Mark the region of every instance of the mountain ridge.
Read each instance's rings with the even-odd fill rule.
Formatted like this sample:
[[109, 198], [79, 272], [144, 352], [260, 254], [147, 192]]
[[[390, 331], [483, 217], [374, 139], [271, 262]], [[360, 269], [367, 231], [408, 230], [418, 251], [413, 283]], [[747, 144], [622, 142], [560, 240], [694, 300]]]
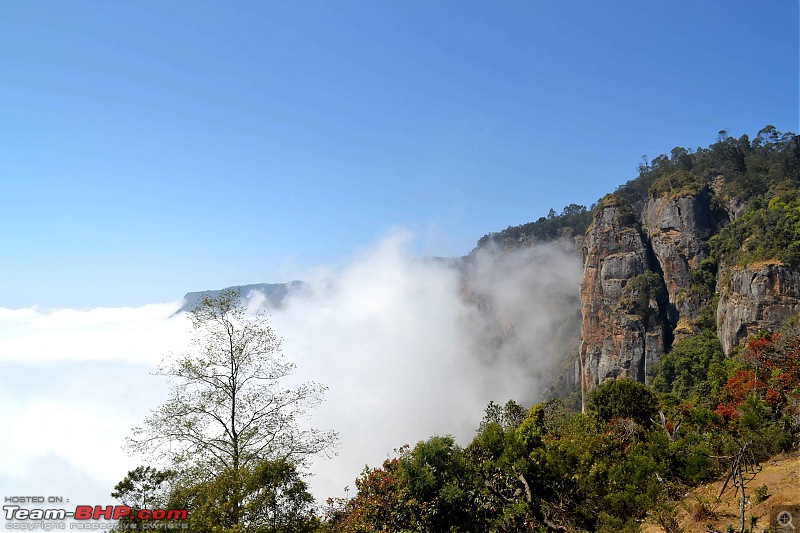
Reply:
[[[651, 384], [657, 377], [661, 360], [679, 343], [712, 330], [728, 357], [751, 335], [761, 330], [776, 332], [786, 320], [800, 313], [800, 137], [767, 126], [751, 141], [746, 134], [736, 140], [721, 131], [719, 140], [707, 148], [688, 149], [679, 147], [639, 165], [639, 175], [589, 207], [570, 203], [559, 215], [553, 210], [536, 221], [485, 235], [467, 256], [447, 258], [420, 258], [456, 268], [462, 275], [463, 293], [485, 312], [492, 312], [469, 285], [468, 266], [480, 251], [501, 254], [547, 242], [561, 241], [583, 260], [583, 276], [575, 312], [580, 314], [580, 327], [561, 331], [560, 369], [549, 385], [554, 395], [592, 389], [605, 380], [625, 377]], [[280, 308], [288, 294], [305, 286], [301, 280], [287, 283], [260, 283], [228, 287], [247, 296], [255, 291], [263, 294], [267, 307]], [[188, 311], [204, 296], [215, 296], [220, 290], [188, 292], [178, 313]], [[503, 328], [516, 327], [505, 317]]]

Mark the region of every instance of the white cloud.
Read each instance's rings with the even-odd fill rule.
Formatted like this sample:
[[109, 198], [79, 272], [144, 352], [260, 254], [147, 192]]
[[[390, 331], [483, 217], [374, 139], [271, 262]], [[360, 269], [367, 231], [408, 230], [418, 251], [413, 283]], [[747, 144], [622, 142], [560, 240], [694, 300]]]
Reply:
[[[394, 448], [438, 434], [453, 434], [465, 444], [470, 439], [489, 400], [504, 402], [510, 398], [532, 403], [539, 395], [536, 374], [554, 361], [550, 341], [569, 311], [564, 301], [577, 298], [581, 267], [579, 258], [556, 246], [543, 246], [509, 254], [481, 253], [468, 267], [470, 283], [500, 316], [500, 323], [464, 300], [461, 274], [443, 262], [414, 260], [408, 253], [410, 236], [399, 231], [362, 253], [340, 271], [320, 276], [289, 300], [285, 308], [273, 313], [272, 324], [285, 339], [285, 353], [298, 364], [298, 376], [325, 384], [331, 389], [315, 418], [316, 424], [339, 430], [343, 447], [337, 458], [317, 462], [313, 484], [317, 496], [340, 495], [343, 487], [352, 483], [366, 463], [377, 466]], [[516, 334], [499, 347], [493, 343], [504, 322], [515, 326]]]
[[[185, 317], [169, 317], [180, 305], [169, 303], [130, 308], [99, 308], [87, 310], [60, 309], [46, 312], [33, 308], [15, 310], [0, 308], [0, 424], [4, 435], [0, 442], [0, 493], [17, 494], [24, 487], [37, 487], [46, 493], [73, 491], [65, 497], [98, 496], [99, 487], [103, 487], [104, 502], [110, 501], [110, 491], [128, 470], [137, 466], [137, 459], [127, 456], [121, 449], [123, 440], [148, 412], [165, 398], [164, 382], [150, 375], [166, 352], [182, 350], [186, 345], [188, 324]], [[43, 466], [51, 463], [60, 465], [47, 479], [42, 479]], [[85, 480], [76, 484], [62, 479], [61, 475]]]
[[[314, 464], [313, 490], [318, 499], [341, 494], [344, 486], [352, 484], [366, 463], [377, 466], [394, 448], [438, 434], [454, 433], [464, 444], [471, 436], [489, 400], [503, 402], [511, 397], [529, 403], [537, 398], [536, 373], [553, 359], [547, 343], [563, 317], [564, 300], [577, 296], [581, 261], [553, 247], [530, 249], [523, 253], [477, 255], [469, 270], [470, 284], [499, 316], [499, 322], [465, 301], [460, 273], [445, 264], [411, 258], [408, 233], [397, 232], [333, 270], [324, 268], [302, 278], [309, 282], [290, 296], [282, 309], [272, 311], [271, 324], [284, 340], [284, 354], [298, 366], [292, 381], [315, 381], [330, 387], [326, 399], [311, 421], [316, 426], [340, 432], [341, 446], [339, 457]], [[104, 308], [81, 311], [67, 309], [45, 312], [36, 309], [0, 310], [0, 424], [9, 430], [0, 442], [0, 476], [30, 487], [32, 472], [41, 472], [43, 461], [58, 461], [63, 472], [77, 472], [111, 488], [139, 459], [124, 456], [119, 448], [131, 429], [166, 398], [167, 382], [149, 374], [165, 353], [183, 351], [188, 345], [188, 321], [183, 317], [169, 318], [178, 303], [128, 308]], [[513, 324], [516, 332], [498, 347], [496, 336], [507, 324]], [[2, 482], [0, 489], [12, 494], [16, 489]]]
[[110, 492], [127, 471], [137, 466], [137, 459], [125, 455], [120, 446], [133, 426], [139, 423], [149, 410], [165, 398], [164, 385], [150, 375], [154, 366], [109, 360], [104, 362], [63, 360], [28, 363], [0, 362], [0, 425], [3, 429], [3, 437], [0, 441], [0, 494], [17, 495], [26, 490], [35, 490], [34, 495], [59, 495], [84, 502], [101, 497], [98, 503], [111, 503]]
[[157, 363], [165, 353], [180, 349], [186, 345], [187, 322], [183, 316], [168, 318], [180, 305], [176, 303], [148, 305], [136, 308], [97, 308], [83, 311], [70, 309], [62, 309], [44, 312], [31, 308], [13, 310], [0, 307], [0, 362], [10, 362], [21, 361], [26, 363], [61, 360], [119, 360], [139, 363], [143, 361]]

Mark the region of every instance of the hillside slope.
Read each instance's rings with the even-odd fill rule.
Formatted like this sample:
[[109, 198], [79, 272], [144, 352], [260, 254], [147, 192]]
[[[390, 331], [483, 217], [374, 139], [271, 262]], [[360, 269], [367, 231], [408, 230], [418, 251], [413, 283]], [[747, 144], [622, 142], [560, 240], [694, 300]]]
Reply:
[[[800, 451], [773, 457], [760, 465], [761, 470], [746, 486], [745, 492], [747, 503], [745, 511], [746, 527], [750, 527], [752, 518], [755, 517], [755, 531], [768, 530], [772, 509], [780, 509], [787, 506], [797, 505], [800, 500]], [[683, 533], [709, 533], [709, 526], [718, 531], [725, 531], [730, 524], [737, 530], [739, 526], [739, 497], [729, 486], [720, 498], [720, 492], [724, 484], [724, 477], [714, 482], [703, 485], [693, 490], [675, 503], [677, 514], [676, 519]], [[642, 526], [641, 533], [669, 533], [661, 526], [648, 521]]]
[[[478, 249], [493, 245], [508, 250], [563, 238], [580, 243], [584, 264], [580, 304], [582, 322], [579, 353], [565, 354], [563, 367], [579, 369], [570, 373], [573, 388], [580, 387], [581, 377], [587, 391], [609, 378], [627, 377], [649, 384], [656, 379], [663, 356], [693, 337], [713, 331], [726, 355], [730, 355], [750, 336], [764, 329], [775, 333], [787, 319], [800, 313], [800, 137], [767, 126], [751, 141], [747, 135], [735, 139], [720, 131], [720, 140], [707, 148], [689, 149], [678, 147], [639, 166], [639, 175], [588, 209], [574, 204], [533, 222], [486, 235], [478, 243]], [[562, 383], [557, 388], [562, 394], [570, 384]]]

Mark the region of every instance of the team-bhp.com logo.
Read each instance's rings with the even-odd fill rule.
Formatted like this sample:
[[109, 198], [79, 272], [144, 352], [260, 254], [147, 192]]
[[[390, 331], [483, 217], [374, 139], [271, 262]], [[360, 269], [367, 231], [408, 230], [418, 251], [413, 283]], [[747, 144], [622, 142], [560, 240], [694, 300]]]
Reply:
[[78, 505], [73, 512], [65, 509], [52, 509], [24, 508], [14, 505], [7, 505], [3, 507], [6, 520], [62, 520], [69, 518], [76, 520], [117, 520], [127, 517], [137, 520], [182, 520], [187, 518], [187, 510], [169, 510], [161, 509], [149, 510], [145, 509], [135, 510], [125, 505], [109, 506], [96, 506]]
[[69, 519], [73, 521], [68, 529], [102, 529], [100, 521], [118, 521], [125, 518], [134, 528], [136, 523], [150, 525], [145, 529], [170, 529], [187, 525], [176, 522], [187, 519], [187, 511], [172, 509], [133, 509], [126, 505], [104, 506], [78, 505], [74, 509], [58, 508], [23, 508], [18, 505], [4, 505], [3, 509], [6, 522], [6, 529], [17, 530], [42, 530], [67, 529], [65, 521]]

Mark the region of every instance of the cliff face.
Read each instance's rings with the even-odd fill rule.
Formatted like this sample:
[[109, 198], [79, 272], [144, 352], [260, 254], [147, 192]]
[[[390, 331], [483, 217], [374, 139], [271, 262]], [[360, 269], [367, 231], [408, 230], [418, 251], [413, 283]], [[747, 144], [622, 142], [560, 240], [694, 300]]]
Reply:
[[729, 355], [735, 346], [760, 329], [777, 330], [786, 319], [800, 313], [800, 271], [776, 263], [765, 263], [736, 268], [721, 272], [719, 287], [720, 297], [717, 308], [717, 333], [725, 353]]
[[700, 194], [678, 197], [662, 197], [649, 199], [645, 205], [642, 214], [642, 225], [649, 237], [650, 244], [662, 272], [668, 294], [670, 307], [670, 319], [674, 324], [681, 317], [690, 322], [696, 319], [704, 303], [698, 297], [685, 291], [690, 282], [691, 270], [697, 268], [702, 260], [708, 256], [707, 240], [712, 236], [716, 225], [711, 209], [710, 190], [703, 190]]
[[[694, 194], [650, 198], [643, 206], [640, 216], [636, 217], [624, 201], [613, 197], [606, 198], [595, 212], [593, 222], [586, 234], [583, 247], [584, 271], [581, 287], [582, 330], [580, 355], [584, 368], [584, 382], [588, 390], [608, 378], [626, 377], [645, 382], [647, 372], [671, 346], [671, 342], [697, 331], [693, 326], [703, 310], [711, 304], [712, 289], [719, 293], [716, 315], [717, 333], [726, 355], [758, 330], [777, 331], [785, 320], [800, 313], [800, 270], [775, 262], [766, 262], [740, 267], [720, 267], [715, 286], [700, 290], [692, 285], [693, 273], [709, 255], [709, 240], [726, 221], [734, 220], [741, 213], [727, 213], [714, 207], [713, 190], [708, 187]], [[660, 294], [654, 280], [663, 283], [664, 292]], [[733, 200], [725, 205], [739, 205]]]
[[629, 206], [611, 199], [598, 208], [584, 242], [584, 272], [581, 287], [582, 334], [580, 353], [584, 366], [585, 385], [590, 389], [605, 379], [615, 377], [627, 377], [643, 381], [648, 369], [658, 360], [665, 347], [663, 319], [664, 313], [656, 295], [644, 290], [634, 281], [653, 269], [644, 236], [640, 233]]
[[492, 243], [511, 248], [531, 246], [541, 242], [570, 239], [582, 248], [584, 267], [580, 288], [581, 346], [561, 362], [560, 376], [570, 395], [583, 378], [588, 389], [607, 379], [625, 375], [645, 382], [654, 369], [651, 365], [674, 347], [697, 351], [697, 344], [683, 342], [700, 333], [706, 341], [716, 334], [728, 355], [753, 332], [763, 329], [776, 331], [800, 310], [800, 136], [790, 132], [782, 133], [769, 124], [752, 139], [746, 135], [736, 139], [721, 130], [719, 140], [706, 148], [689, 149], [677, 147], [652, 159], [644, 157], [637, 177], [625, 183], [590, 208], [571, 203], [558, 215], [552, 208], [546, 217], [484, 236], [477, 247]]

